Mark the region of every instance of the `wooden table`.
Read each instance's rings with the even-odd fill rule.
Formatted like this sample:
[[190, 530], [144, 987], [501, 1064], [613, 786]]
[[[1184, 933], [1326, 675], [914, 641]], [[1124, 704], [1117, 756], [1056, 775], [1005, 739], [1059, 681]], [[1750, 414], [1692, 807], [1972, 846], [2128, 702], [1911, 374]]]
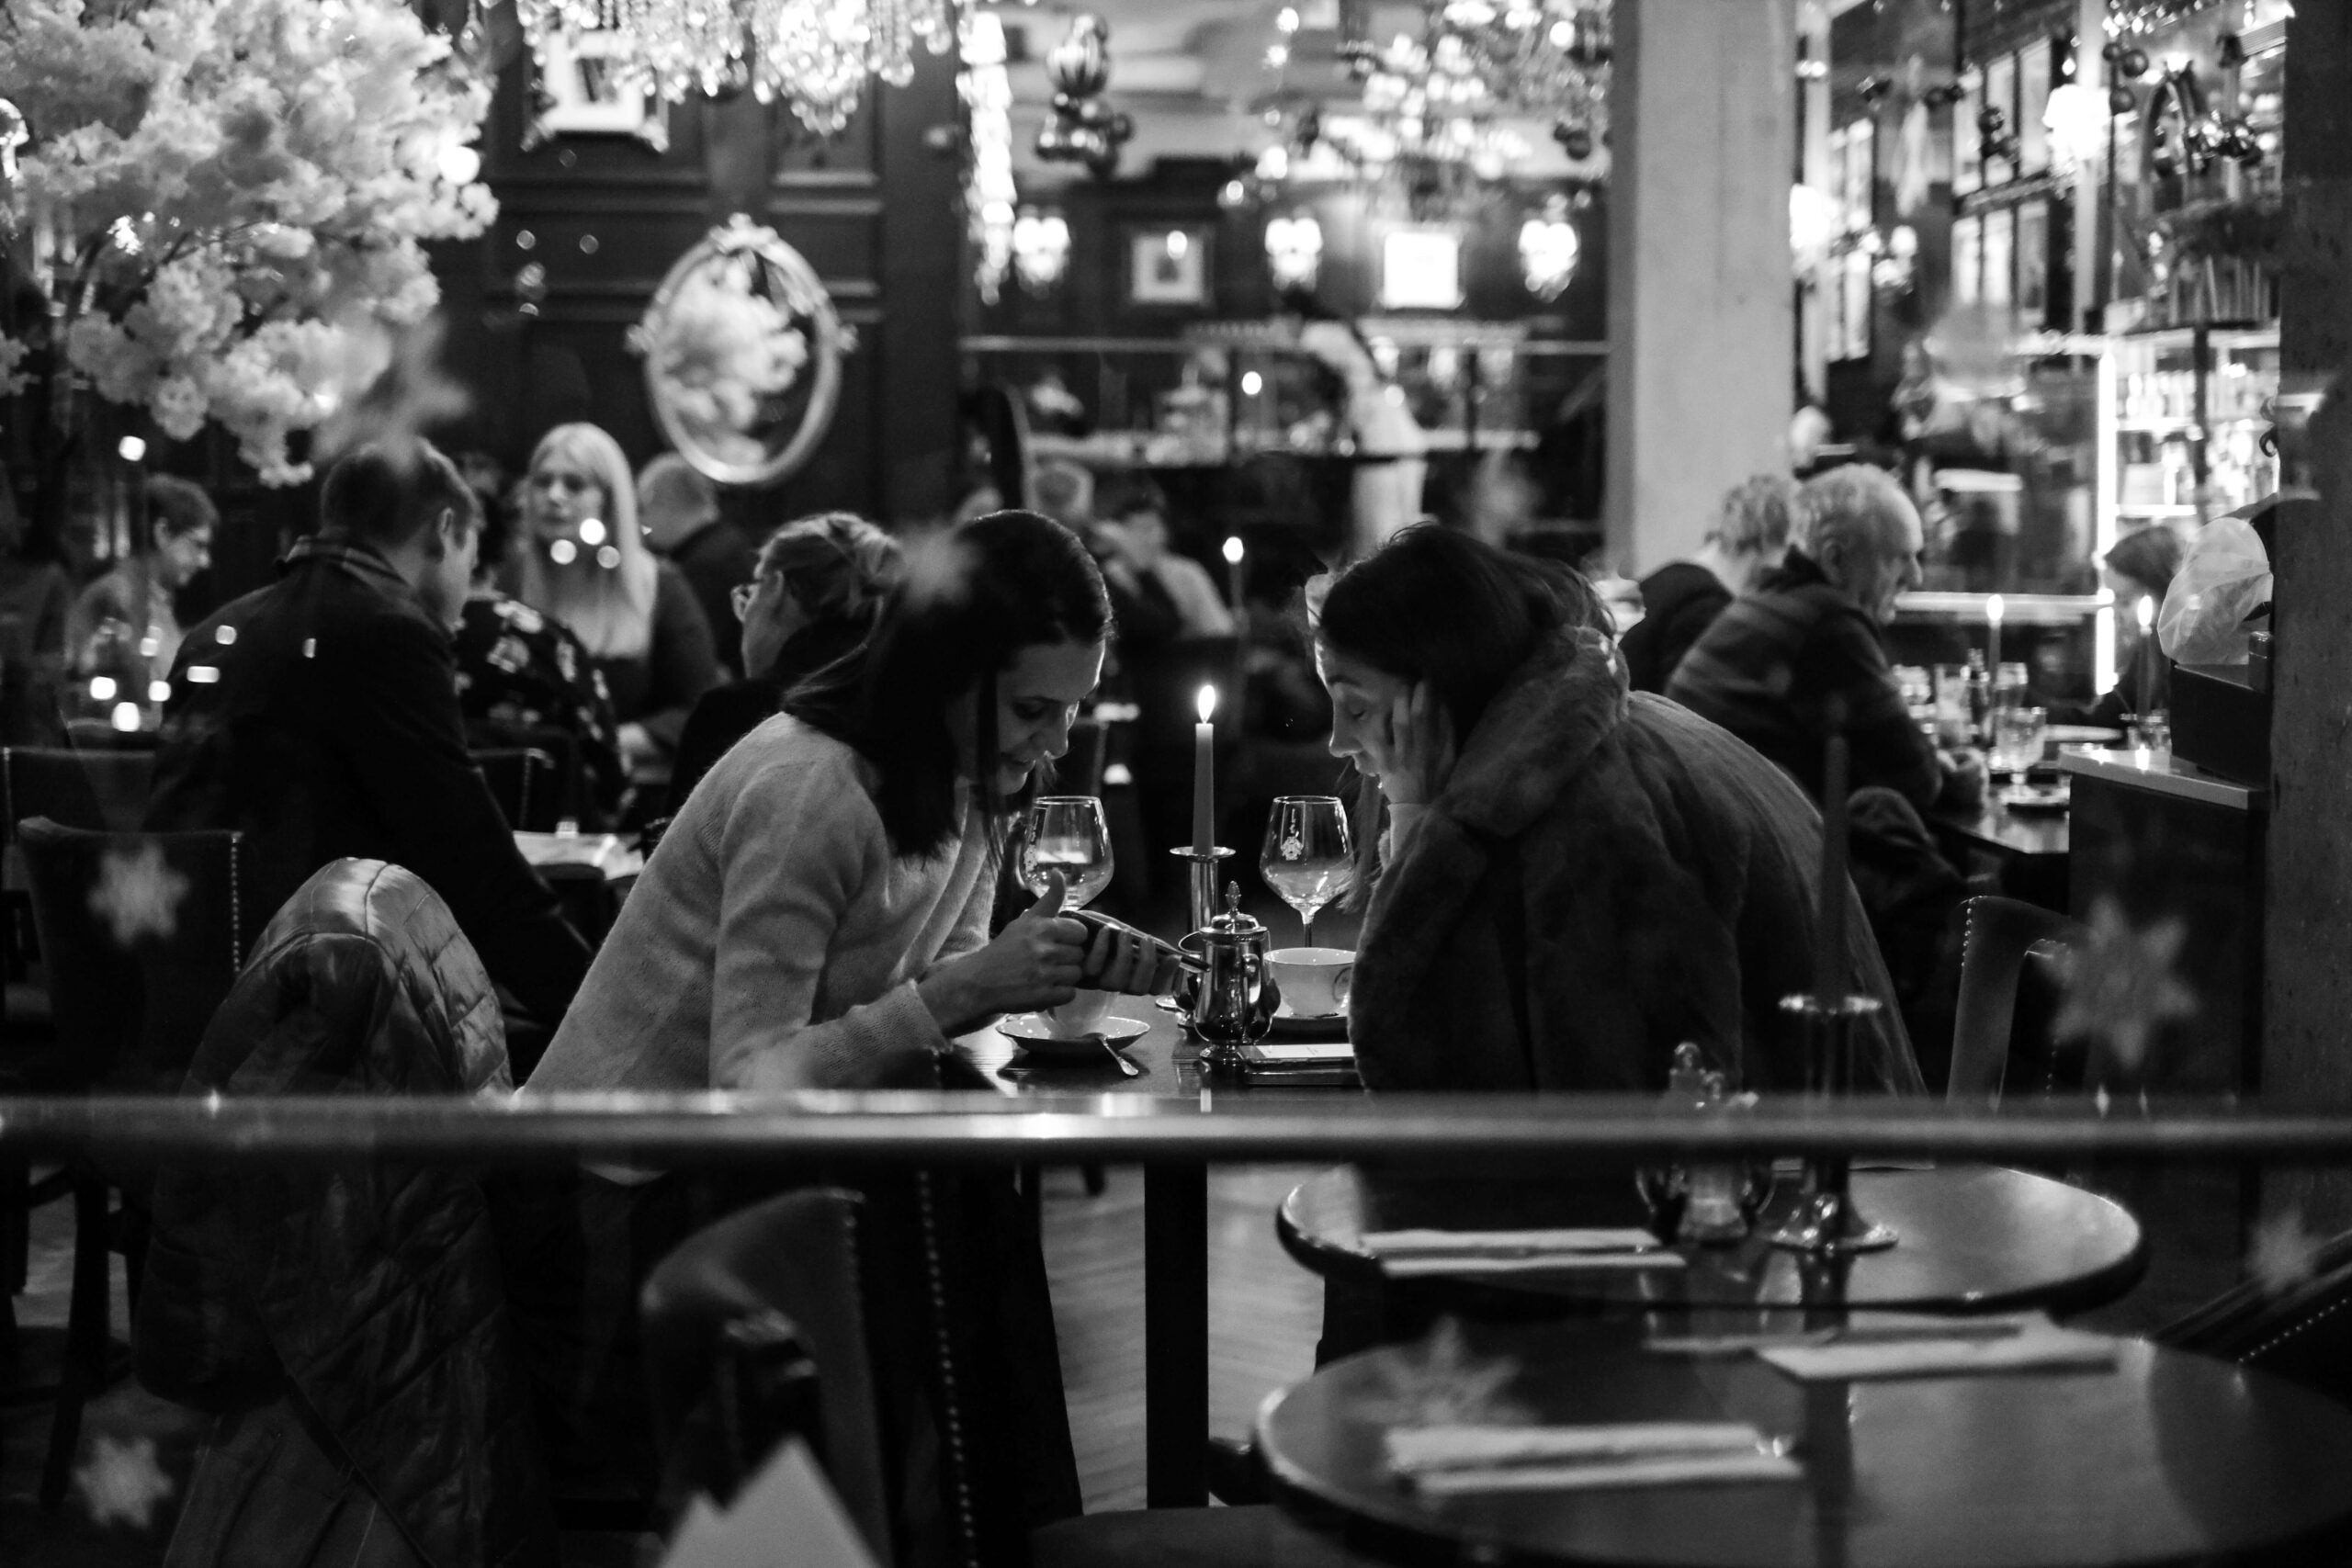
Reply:
[[2062, 912], [2066, 909], [2072, 833], [2068, 812], [2013, 812], [2000, 803], [1998, 787], [1988, 789], [1986, 802], [1973, 808], [1931, 810], [1924, 816], [1940, 848], [1971, 884], [1972, 892], [1997, 892]]
[[[1899, 1243], [1833, 1269], [1801, 1268], [1799, 1257], [1765, 1240], [1775, 1218], [1794, 1203], [1797, 1181], [1786, 1176], [1750, 1239], [1733, 1247], [1680, 1248], [1688, 1266], [1679, 1269], [1516, 1274], [1467, 1280], [1419, 1278], [1409, 1289], [1446, 1308], [1502, 1304], [1524, 1310], [1531, 1295], [1589, 1306], [1736, 1308], [1866, 1308], [1966, 1313], [2039, 1307], [2057, 1312], [2081, 1311], [2120, 1296], [2139, 1278], [2147, 1261], [2140, 1226], [2123, 1208], [2098, 1195], [2042, 1177], [1994, 1166], [1961, 1165], [1922, 1169], [1857, 1169], [1852, 1178], [1854, 1197], [1865, 1214], [1895, 1229]], [[1542, 1183], [1341, 1167], [1302, 1184], [1280, 1206], [1277, 1229], [1286, 1248], [1305, 1266], [1329, 1278], [1382, 1283], [1380, 1266], [1361, 1242], [1365, 1233], [1419, 1227], [1461, 1230], [1643, 1225], [1645, 1215], [1631, 1179], [1570, 1176]]]
[[2352, 1515], [2352, 1415], [2320, 1395], [2262, 1371], [2126, 1340], [2114, 1370], [1799, 1385], [1755, 1359], [1682, 1360], [1643, 1351], [1634, 1326], [1479, 1326], [1466, 1330], [1473, 1374], [1490, 1369], [1496, 1399], [1541, 1423], [1735, 1419], [1789, 1442], [1806, 1472], [1803, 1482], [1487, 1495], [1429, 1502], [1394, 1483], [1383, 1471], [1382, 1435], [1396, 1420], [1415, 1420], [1432, 1382], [1424, 1347], [1389, 1347], [1336, 1362], [1269, 1403], [1258, 1420], [1259, 1443], [1284, 1503], [1348, 1521], [1350, 1540], [1406, 1561], [1707, 1565], [1715, 1568], [2042, 1568], [2244, 1558], [2275, 1562], [2277, 1550]]
[[[1207, 1503], [1206, 1447], [1210, 1428], [1209, 1363], [1207, 1167], [1198, 1162], [1150, 1164], [1145, 1167], [1145, 1366], [1147, 1505], [1153, 1507], [1195, 1506]], [[1024, 1067], [1010, 1041], [991, 1028], [963, 1037], [957, 1043], [968, 1060], [1001, 1091], [1012, 1095], [1098, 1093], [1106, 1097], [1182, 1101], [1212, 1114], [1218, 1100], [1305, 1096], [1311, 1100], [1361, 1093], [1353, 1089], [1244, 1087], [1205, 1075], [1175, 1015], [1141, 998], [1125, 998], [1112, 1010], [1150, 1023], [1149, 1032], [1125, 1053], [1145, 1074], [1129, 1079], [1106, 1059], [1098, 1066]]]

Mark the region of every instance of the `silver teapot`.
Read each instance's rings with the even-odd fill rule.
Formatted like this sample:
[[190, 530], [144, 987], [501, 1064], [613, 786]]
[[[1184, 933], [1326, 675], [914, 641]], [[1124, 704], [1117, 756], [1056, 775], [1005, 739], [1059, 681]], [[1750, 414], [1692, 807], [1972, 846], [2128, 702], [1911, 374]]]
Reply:
[[1240, 887], [1235, 883], [1227, 885], [1224, 908], [1180, 943], [1187, 958], [1181, 970], [1174, 996], [1185, 1019], [1204, 1045], [1202, 1060], [1206, 1066], [1232, 1066], [1241, 1062], [1240, 1049], [1265, 1037], [1282, 998], [1268, 961], [1271, 935], [1262, 924], [1239, 909]]

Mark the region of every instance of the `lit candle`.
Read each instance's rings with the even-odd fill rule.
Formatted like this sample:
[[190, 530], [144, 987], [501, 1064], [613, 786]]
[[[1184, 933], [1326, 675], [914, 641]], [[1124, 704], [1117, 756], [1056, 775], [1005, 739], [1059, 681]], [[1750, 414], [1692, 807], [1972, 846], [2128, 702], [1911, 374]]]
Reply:
[[1217, 699], [1215, 687], [1204, 684], [1199, 691], [1196, 704], [1199, 719], [1195, 731], [1195, 752], [1193, 848], [1196, 853], [1205, 854], [1215, 847], [1214, 818], [1214, 728], [1211, 721]]
[[1841, 1002], [1846, 991], [1847, 966], [1848, 808], [1848, 743], [1842, 735], [1833, 735], [1826, 744], [1823, 780], [1823, 838], [1815, 960], [1815, 1001], [1833, 1010]]
[[2140, 665], [2140, 687], [2135, 706], [2136, 712], [2144, 718], [2156, 705], [2156, 685], [2158, 646], [2152, 630], [2156, 606], [2152, 596], [2142, 596], [2137, 603], [2136, 615], [2140, 641], [2138, 659]]
[[1238, 616], [1243, 606], [1244, 585], [1243, 566], [1245, 546], [1238, 535], [1227, 537], [1223, 546], [1223, 555], [1227, 566], [1228, 599]]
[[1999, 593], [1988, 595], [1985, 605], [1988, 631], [1987, 664], [1993, 690], [1997, 694], [2000, 681], [2002, 625], [2005, 613], [2004, 599]]

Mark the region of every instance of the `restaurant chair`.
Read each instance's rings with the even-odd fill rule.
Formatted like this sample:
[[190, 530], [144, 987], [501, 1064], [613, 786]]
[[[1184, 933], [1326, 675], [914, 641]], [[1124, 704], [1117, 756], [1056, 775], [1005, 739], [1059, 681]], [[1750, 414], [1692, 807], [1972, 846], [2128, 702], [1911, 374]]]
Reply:
[[470, 754], [512, 829], [521, 831], [554, 831], [562, 814], [563, 781], [554, 757], [543, 749], [531, 747], [474, 750]]
[[[154, 1245], [134, 1335], [138, 1376], [150, 1393], [213, 1416], [169, 1556], [192, 1567], [296, 1558], [298, 1542], [392, 1523], [418, 1562], [553, 1562], [558, 1525], [518, 1332], [507, 1306], [501, 1236], [480, 1170], [458, 1161], [375, 1157], [356, 1129], [348, 1156], [328, 1164], [167, 1165], [154, 1178]], [[494, 987], [446, 905], [418, 876], [383, 862], [345, 858], [320, 869], [277, 910], [191, 1062], [182, 1093], [266, 1100], [296, 1094], [374, 1103], [508, 1098], [513, 1086]]]
[[2352, 1406], [2352, 1231], [2320, 1244], [2311, 1255], [2307, 1276], [2282, 1285], [2255, 1280], [2240, 1284], [2157, 1331], [2154, 1337], [2161, 1344], [2262, 1369], [2310, 1387], [2347, 1406]]
[[[18, 824], [18, 831], [49, 985], [57, 1038], [33, 1076], [41, 1093], [175, 1092], [213, 1013], [234, 984], [243, 954], [240, 834], [223, 829], [156, 834], [88, 832], [37, 817]], [[66, 1346], [40, 1490], [43, 1507], [61, 1503], [78, 1441], [83, 1407], [110, 1381], [109, 1254], [123, 1255], [132, 1311], [140, 1302], [149, 1232], [146, 1176], [75, 1162], [37, 1183], [6, 1182], [30, 1205], [70, 1193], [75, 1207], [75, 1235]]]
[[[2049, 1038], [2047, 1001], [2055, 992], [2062, 955], [2086, 935], [2081, 923], [2035, 905], [1987, 894], [1968, 899], [1963, 911], [1964, 933], [1947, 1098], [1951, 1105], [1998, 1104], [2008, 1083], [2013, 1060], [2034, 1063], [2037, 1091], [2046, 1096], [2084, 1087], [2087, 1071], [2085, 1058]], [[2020, 1009], [2020, 996], [2040, 999], [2040, 1007]]]
[[[1366, 1568], [1372, 1562], [1269, 1506], [1120, 1511], [1063, 1517], [1028, 1530], [1036, 1502], [1005, 1461], [1022, 1450], [988, 1390], [996, 1356], [951, 1238], [958, 1229], [948, 1181], [925, 1173], [881, 1199], [827, 1189], [767, 1200], [705, 1229], [673, 1251], [650, 1274], [641, 1298], [656, 1421], [675, 1461], [678, 1506], [697, 1488], [722, 1497], [752, 1474], [765, 1456], [754, 1439], [801, 1432], [824, 1467], [850, 1516], [886, 1563], [944, 1562], [965, 1568], [1026, 1562], [1033, 1568]], [[936, 1484], [917, 1491], [911, 1482], [927, 1454], [937, 1468]], [[801, 1359], [816, 1378], [812, 1398]]]
[[30, 908], [16, 844], [17, 825], [28, 818], [46, 818], [69, 827], [103, 831], [135, 831], [141, 826], [153, 784], [155, 759], [153, 751], [102, 751], [41, 748], [0, 748], [0, 818], [6, 820], [7, 873], [0, 878], [7, 900], [7, 976], [21, 978], [29, 948]]

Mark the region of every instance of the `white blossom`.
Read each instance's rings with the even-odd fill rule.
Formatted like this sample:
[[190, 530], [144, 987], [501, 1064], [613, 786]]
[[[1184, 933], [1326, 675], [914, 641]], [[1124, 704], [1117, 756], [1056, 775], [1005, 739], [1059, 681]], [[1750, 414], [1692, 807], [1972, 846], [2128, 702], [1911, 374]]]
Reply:
[[[490, 104], [490, 84], [397, 0], [155, 0], [123, 16], [74, 0], [10, 0], [8, 48], [0, 51], [0, 96], [20, 106], [36, 138], [6, 197], [17, 222], [36, 210], [71, 213], [87, 259], [57, 281], [68, 315], [63, 356], [107, 400], [146, 406], [166, 434], [184, 439], [211, 418], [231, 431], [266, 484], [299, 483], [309, 468], [288, 458], [288, 436], [313, 428], [366, 389], [348, 385], [355, 353], [390, 363], [386, 334], [424, 321], [439, 299], [422, 242], [478, 236], [496, 214], [487, 187], [446, 178], [444, 152], [476, 138]], [[0, 378], [11, 377], [23, 348], [0, 342]]]

